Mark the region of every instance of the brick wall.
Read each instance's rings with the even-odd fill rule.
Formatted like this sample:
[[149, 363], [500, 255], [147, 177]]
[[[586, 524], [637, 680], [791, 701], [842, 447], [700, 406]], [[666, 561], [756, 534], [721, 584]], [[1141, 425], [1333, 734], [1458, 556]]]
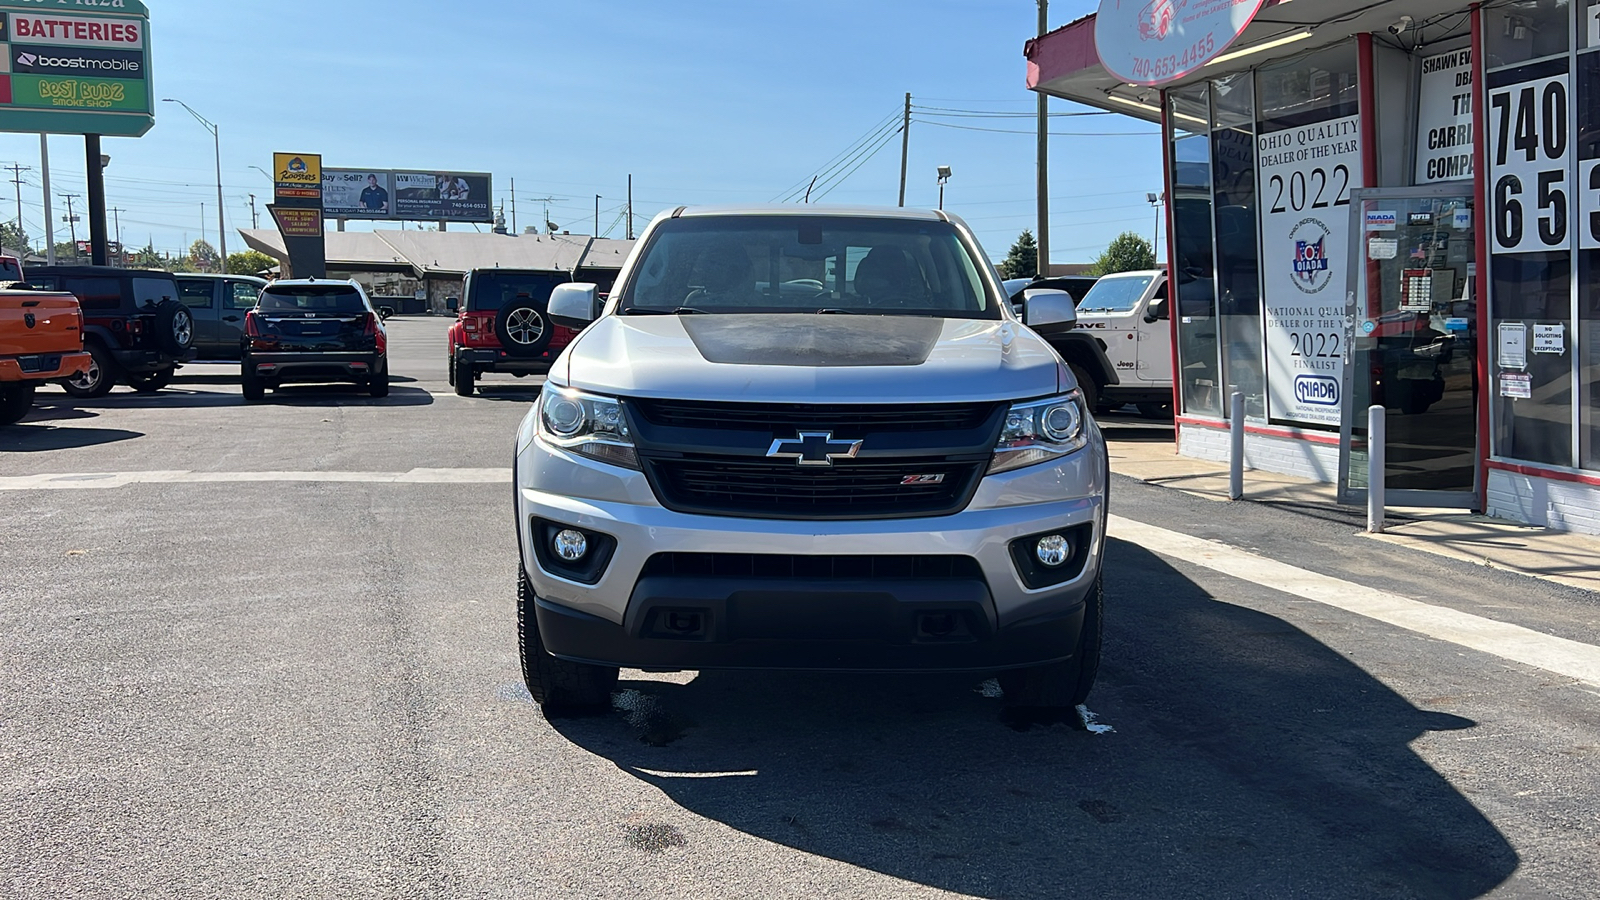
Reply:
[[1490, 470], [1487, 488], [1487, 514], [1492, 516], [1563, 531], [1600, 534], [1600, 487], [1549, 479], [1498, 470]]
[[[1247, 434], [1245, 440], [1245, 461], [1248, 468], [1290, 475], [1328, 483], [1338, 481], [1338, 447], [1290, 438], [1252, 434]], [[1223, 463], [1229, 462], [1230, 448], [1228, 431], [1186, 424], [1180, 430], [1179, 454]]]

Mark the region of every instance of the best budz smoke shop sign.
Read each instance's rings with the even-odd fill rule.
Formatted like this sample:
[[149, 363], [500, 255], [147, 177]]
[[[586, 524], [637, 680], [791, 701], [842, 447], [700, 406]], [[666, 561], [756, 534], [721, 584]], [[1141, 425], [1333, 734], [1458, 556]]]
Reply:
[[141, 136], [153, 126], [148, 12], [144, 5], [133, 0], [0, 0], [0, 50], [6, 57], [0, 68], [0, 131], [121, 136]]
[[1176, 80], [1198, 69], [1221, 53], [1241, 34], [1263, 4], [1264, 0], [1102, 0], [1096, 17], [1095, 36], [1097, 52], [1105, 69], [1120, 79], [1133, 84], [1156, 85]]

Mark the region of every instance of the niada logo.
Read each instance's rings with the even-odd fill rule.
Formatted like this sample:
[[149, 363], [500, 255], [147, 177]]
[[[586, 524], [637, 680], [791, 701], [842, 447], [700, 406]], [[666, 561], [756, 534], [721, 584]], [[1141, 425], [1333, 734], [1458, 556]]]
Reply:
[[1307, 294], [1318, 293], [1330, 283], [1332, 276], [1327, 246], [1327, 240], [1330, 232], [1327, 226], [1318, 219], [1309, 217], [1297, 223], [1289, 233], [1288, 237], [1294, 249], [1291, 280], [1298, 289]]
[[1338, 406], [1340, 402], [1340, 383], [1337, 379], [1327, 376], [1301, 375], [1296, 377], [1294, 384], [1295, 399], [1302, 404], [1324, 406]]

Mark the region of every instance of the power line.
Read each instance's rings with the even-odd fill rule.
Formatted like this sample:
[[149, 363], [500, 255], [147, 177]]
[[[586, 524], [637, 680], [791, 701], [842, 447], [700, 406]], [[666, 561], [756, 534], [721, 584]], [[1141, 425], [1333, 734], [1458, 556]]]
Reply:
[[899, 133], [900, 129], [896, 128], [887, 135], [865, 156], [851, 168], [817, 194], [816, 199], [820, 200], [824, 198], [833, 190], [842, 184], [868, 161], [886, 146], [892, 143], [895, 136]]
[[788, 202], [798, 197], [815, 181], [826, 180], [834, 171], [850, 164], [862, 149], [882, 138], [885, 133], [898, 134], [898, 121], [902, 111], [897, 109], [878, 121], [867, 132], [829, 160], [820, 168], [792, 184], [777, 196], [771, 202]]
[[[918, 123], [940, 127], [964, 130], [998, 133], [1036, 135], [1036, 129], [1005, 129], [966, 125], [920, 119], [913, 119]], [[1160, 131], [1138, 132], [1067, 132], [1049, 131], [1052, 136], [1095, 137], [1160, 136]]]

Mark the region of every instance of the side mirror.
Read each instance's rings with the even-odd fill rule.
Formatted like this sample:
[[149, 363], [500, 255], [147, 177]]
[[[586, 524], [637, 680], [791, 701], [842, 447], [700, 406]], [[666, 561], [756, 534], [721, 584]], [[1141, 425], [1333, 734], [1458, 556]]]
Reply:
[[1144, 319], [1145, 323], [1154, 323], [1158, 321], [1169, 319], [1168, 301], [1166, 297], [1152, 300], [1147, 309]]
[[378, 307], [378, 313], [381, 319], [386, 320], [394, 314], [393, 308], [387, 305]]
[[597, 284], [573, 282], [558, 285], [552, 290], [547, 307], [549, 316], [555, 324], [580, 330], [597, 317], [596, 308], [598, 296]]
[[1058, 333], [1070, 330], [1076, 326], [1076, 307], [1070, 293], [1055, 289], [1027, 289], [1022, 292], [1023, 314], [1024, 323], [1041, 334]]
[[459, 309], [459, 300], [455, 297], [446, 297], [446, 306], [448, 311], [453, 312], [457, 312]]

